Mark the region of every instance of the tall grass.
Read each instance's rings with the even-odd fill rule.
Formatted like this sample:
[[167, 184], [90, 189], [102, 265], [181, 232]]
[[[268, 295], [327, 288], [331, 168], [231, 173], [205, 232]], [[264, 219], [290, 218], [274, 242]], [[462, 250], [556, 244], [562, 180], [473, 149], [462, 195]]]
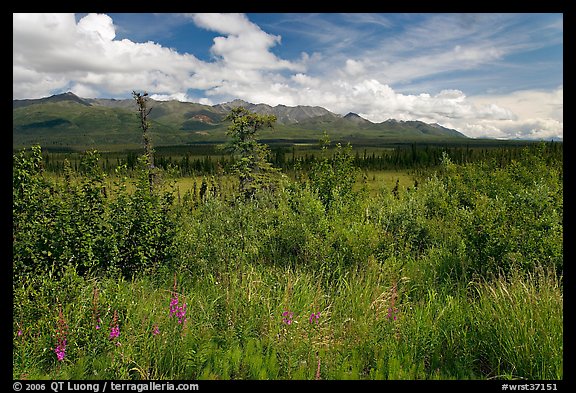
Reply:
[[[102, 243], [111, 246], [131, 227], [142, 231], [125, 245], [129, 251], [149, 251], [147, 234], [157, 236], [167, 259], [144, 259], [127, 273], [121, 269], [130, 252], [113, 264], [99, 257], [119, 253], [91, 253], [98, 266], [119, 268], [83, 270], [72, 264], [49, 264], [55, 255], [79, 255], [55, 225], [61, 221], [75, 228], [77, 217], [61, 217], [56, 207], [44, 216], [39, 206], [76, 206], [92, 189], [89, 184], [60, 200], [57, 192], [47, 192], [33, 173], [33, 166], [22, 162], [17, 180], [19, 225], [30, 232], [14, 233], [19, 250], [29, 250], [29, 259], [17, 255], [19, 266], [33, 269], [14, 278], [13, 331], [13, 379], [501, 379], [563, 379], [562, 178], [555, 167], [539, 167], [538, 177], [516, 162], [511, 170], [488, 166], [457, 166], [445, 161], [443, 170], [415, 187], [394, 194], [388, 190], [375, 196], [361, 191], [334, 198], [328, 207], [310, 188], [290, 181], [274, 192], [248, 201], [210, 196], [201, 201], [163, 204], [120, 189], [118, 196], [98, 199], [102, 212], [110, 209], [119, 225], [102, 229]], [[128, 226], [142, 211], [166, 224], [161, 234], [157, 226]], [[46, 236], [41, 250], [31, 250], [47, 222], [56, 237]], [[82, 247], [89, 234], [70, 231]], [[50, 266], [42, 275], [30, 261]], [[499, 184], [488, 181], [497, 174]], [[42, 195], [41, 202], [29, 196]], [[97, 214], [92, 222], [102, 224]]]
[[[375, 259], [366, 269], [344, 275], [330, 289], [320, 285], [312, 272], [288, 267], [257, 267], [246, 264], [215, 276], [176, 275], [178, 300], [186, 305], [186, 322], [181, 323], [168, 312], [175, 277], [166, 274], [163, 280], [144, 278], [132, 281], [110, 279], [95, 281], [78, 279], [75, 299], [63, 304], [64, 315], [69, 327], [68, 348], [64, 361], [58, 362], [53, 351], [57, 311], [53, 310], [36, 321], [16, 312], [16, 322], [24, 334], [14, 337], [14, 378], [53, 379], [316, 379], [462, 379], [495, 378], [562, 379], [562, 291], [554, 276], [544, 271], [529, 277], [518, 275], [473, 282], [451, 294], [431, 288], [424, 298], [409, 299], [409, 281], [396, 282]], [[108, 338], [115, 310], [118, 315], [120, 334], [116, 344]], [[100, 331], [94, 327], [94, 288], [98, 288], [98, 306], [102, 322]], [[282, 314], [287, 311], [293, 313], [288, 324]], [[46, 301], [52, 304], [63, 298], [57, 297]], [[319, 319], [310, 316], [319, 312]]]

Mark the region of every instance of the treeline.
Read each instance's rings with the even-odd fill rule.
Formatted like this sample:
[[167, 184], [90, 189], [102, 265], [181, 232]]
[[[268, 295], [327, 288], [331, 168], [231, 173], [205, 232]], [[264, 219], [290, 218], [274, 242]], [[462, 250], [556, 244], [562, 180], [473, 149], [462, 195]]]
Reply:
[[[563, 159], [563, 142], [549, 142], [529, 142], [513, 144], [496, 143], [484, 146], [472, 145], [449, 146], [409, 144], [396, 146], [379, 150], [357, 147], [353, 149], [353, 162], [355, 167], [362, 170], [396, 170], [428, 168], [438, 166], [445, 152], [454, 163], [461, 164], [490, 160], [502, 167], [520, 158], [524, 148], [532, 149], [543, 144], [547, 151], [548, 159], [557, 162]], [[216, 145], [201, 145], [188, 147], [159, 147], [155, 153], [155, 165], [163, 170], [174, 169], [181, 176], [192, 176], [215, 175], [230, 171], [236, 163], [236, 158], [227, 155]], [[320, 148], [309, 148], [303, 150], [293, 146], [281, 146], [271, 146], [269, 159], [274, 167], [287, 171], [292, 171], [296, 168], [307, 171], [314, 167], [319, 160], [323, 158]], [[110, 174], [119, 166], [125, 165], [132, 172], [137, 166], [137, 161], [141, 152], [129, 151], [124, 153], [101, 153], [102, 157], [100, 164], [104, 172]], [[47, 171], [62, 174], [64, 170], [64, 157], [70, 162], [71, 167], [78, 170], [82, 156], [77, 153], [65, 153], [43, 152], [44, 166]]]
[[[155, 166], [164, 170], [175, 169], [180, 176], [207, 175], [217, 174], [222, 170], [231, 168], [235, 161], [233, 157], [207, 155], [203, 156], [188, 154], [177, 156], [159, 154], [155, 155]], [[141, 152], [131, 151], [123, 153], [101, 153], [102, 158], [99, 163], [104, 173], [112, 175], [118, 166], [125, 166], [127, 170], [132, 172], [136, 170], [138, 165], [137, 162]], [[43, 164], [46, 171], [58, 174], [64, 174], [64, 159], [68, 161], [73, 169], [77, 171], [80, 167], [82, 158], [82, 154], [78, 153], [59, 153], [43, 152], [44, 163]]]

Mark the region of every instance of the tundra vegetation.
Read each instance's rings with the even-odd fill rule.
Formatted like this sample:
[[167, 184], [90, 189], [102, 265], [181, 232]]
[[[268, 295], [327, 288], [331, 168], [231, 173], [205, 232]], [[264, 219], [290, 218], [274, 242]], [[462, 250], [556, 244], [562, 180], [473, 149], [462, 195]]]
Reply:
[[[148, 153], [114, 167], [103, 167], [100, 151], [86, 151], [75, 166], [64, 158], [57, 173], [50, 172], [39, 145], [13, 153], [13, 379], [509, 379], [554, 380], [563, 378], [563, 170], [562, 143], [537, 143], [513, 151], [505, 148], [465, 163], [448, 150], [430, 159], [431, 165], [419, 165], [409, 186], [397, 184], [370, 191], [351, 147], [323, 140], [319, 156], [312, 161], [295, 158], [289, 174], [274, 164], [273, 153], [257, 140], [258, 130], [274, 125], [274, 119], [239, 109], [230, 113], [229, 168], [221, 167], [181, 196], [175, 184], [182, 171], [175, 165], [154, 166]], [[222, 187], [222, 179], [227, 179], [234, 187]]]

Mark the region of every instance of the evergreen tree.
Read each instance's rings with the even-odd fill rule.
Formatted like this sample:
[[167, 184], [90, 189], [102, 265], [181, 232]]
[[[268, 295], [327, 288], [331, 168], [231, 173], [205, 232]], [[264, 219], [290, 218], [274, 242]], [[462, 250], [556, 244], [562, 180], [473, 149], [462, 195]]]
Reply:
[[266, 127], [272, 128], [277, 118], [273, 115], [261, 115], [253, 113], [242, 107], [232, 108], [232, 112], [225, 118], [233, 123], [228, 127], [227, 135], [233, 139], [226, 145], [226, 150], [232, 154], [239, 156], [233, 168], [239, 179], [239, 193], [248, 199], [254, 197], [257, 191], [264, 189], [270, 189], [275, 182], [274, 175], [279, 171], [268, 162], [269, 152], [268, 146], [258, 142], [256, 138], [258, 131]]

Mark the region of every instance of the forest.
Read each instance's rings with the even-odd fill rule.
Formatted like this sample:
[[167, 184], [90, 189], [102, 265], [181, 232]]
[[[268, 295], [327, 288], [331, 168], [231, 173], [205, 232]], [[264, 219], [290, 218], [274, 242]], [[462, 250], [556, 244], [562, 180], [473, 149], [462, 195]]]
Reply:
[[[230, 113], [229, 144], [196, 154], [151, 149], [112, 156], [93, 150], [76, 155], [49, 153], [37, 145], [13, 153], [13, 379], [234, 380], [238, 379], [323, 380], [503, 379], [563, 380], [563, 143], [541, 142], [518, 146], [482, 147], [405, 145], [379, 152], [330, 142], [328, 133], [315, 149], [303, 151], [285, 147], [270, 148], [257, 139], [259, 130], [272, 124], [275, 119], [239, 109]], [[409, 181], [399, 185], [370, 184], [376, 174], [402, 170]], [[182, 194], [178, 188], [179, 181], [196, 176], [193, 188]]]

